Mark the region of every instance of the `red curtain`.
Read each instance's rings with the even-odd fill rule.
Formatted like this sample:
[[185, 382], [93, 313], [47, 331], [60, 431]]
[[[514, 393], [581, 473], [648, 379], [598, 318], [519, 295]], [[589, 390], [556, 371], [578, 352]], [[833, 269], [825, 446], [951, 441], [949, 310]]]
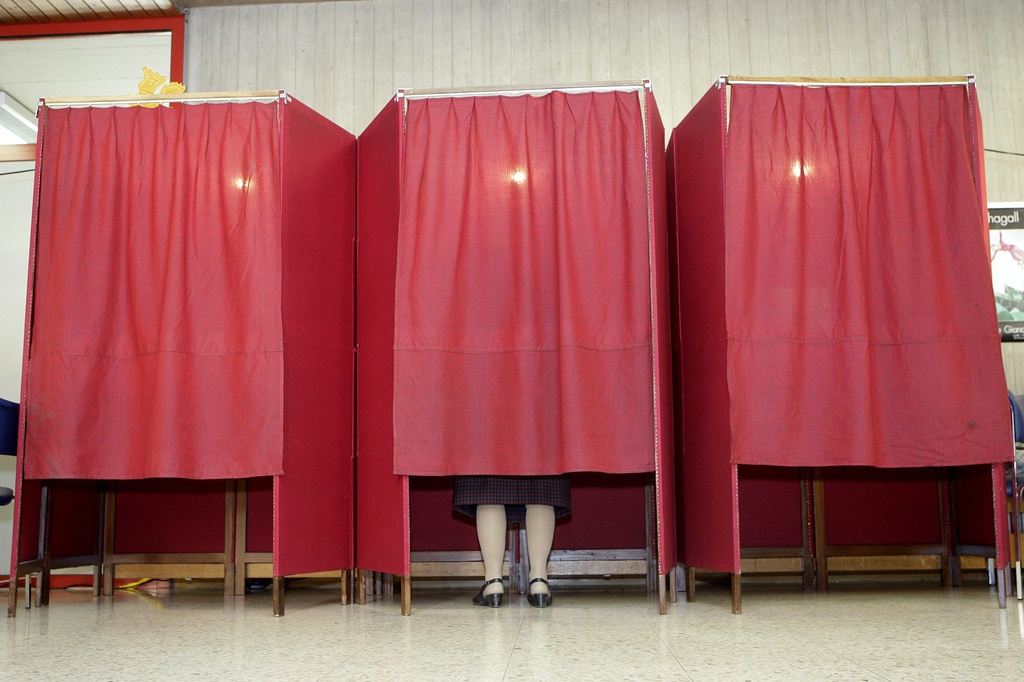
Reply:
[[403, 575], [410, 575], [410, 502], [409, 477], [394, 474], [394, 367], [395, 293], [403, 121], [402, 102], [390, 101], [361, 134], [358, 140], [358, 182], [356, 320], [358, 379], [356, 384], [358, 463], [356, 470], [356, 565], [364, 569]]
[[552, 93], [542, 96], [413, 99], [407, 105], [396, 293], [394, 398], [395, 470], [408, 475], [482, 474], [491, 473], [530, 475], [587, 470], [621, 474], [654, 469], [651, 246], [643, 117], [637, 92]]
[[726, 169], [726, 270], [729, 386], [734, 463], [755, 464], [909, 467], [986, 463], [1005, 460], [1011, 452], [1006, 396], [987, 257], [987, 228], [981, 194], [980, 152], [973, 86], [813, 87], [758, 85], [732, 86]]
[[235, 478], [282, 473], [282, 432], [281, 202], [277, 104], [245, 103], [178, 106], [174, 108], [45, 108], [41, 137], [40, 198], [35, 229], [30, 342], [25, 401], [27, 411], [24, 468], [26, 478]]

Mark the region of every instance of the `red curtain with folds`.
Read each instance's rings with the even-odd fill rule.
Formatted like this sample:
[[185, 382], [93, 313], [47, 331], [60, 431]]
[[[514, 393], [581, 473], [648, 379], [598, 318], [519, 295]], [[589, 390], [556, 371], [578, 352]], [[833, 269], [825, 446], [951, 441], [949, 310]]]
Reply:
[[987, 256], [987, 227], [982, 197], [978, 125], [973, 86], [811, 87], [757, 85], [732, 85], [726, 168], [726, 270], [729, 386], [734, 463], [751, 464], [911, 467], [989, 463], [1005, 460], [1009, 453], [1009, 420]]
[[26, 478], [237, 478], [281, 473], [283, 440], [279, 105], [249, 103], [148, 108], [45, 108], [41, 131], [40, 200], [35, 228], [29, 357], [26, 374], [24, 469]]
[[654, 470], [653, 361], [651, 251], [644, 124], [637, 92], [552, 93], [542, 96], [499, 96], [414, 99], [407, 102], [396, 291], [394, 401], [395, 471], [407, 475], [488, 474], [535, 475], [587, 470], [619, 474]]

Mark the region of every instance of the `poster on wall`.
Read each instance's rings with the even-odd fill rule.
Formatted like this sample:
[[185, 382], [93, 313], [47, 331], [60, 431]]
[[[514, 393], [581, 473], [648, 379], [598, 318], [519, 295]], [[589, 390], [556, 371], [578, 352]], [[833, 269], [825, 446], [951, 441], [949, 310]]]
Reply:
[[990, 259], [999, 326], [1003, 342], [1024, 341], [1024, 224], [1021, 217], [1024, 212], [1024, 202], [1018, 203], [993, 203], [989, 205], [990, 249]]

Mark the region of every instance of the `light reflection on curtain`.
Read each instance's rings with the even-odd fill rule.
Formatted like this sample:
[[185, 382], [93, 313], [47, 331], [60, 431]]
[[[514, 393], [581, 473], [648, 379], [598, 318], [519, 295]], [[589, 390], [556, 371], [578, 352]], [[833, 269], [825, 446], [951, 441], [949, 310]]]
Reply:
[[484, 473], [533, 475], [585, 470], [621, 473], [653, 470], [653, 407], [651, 291], [644, 128], [637, 93], [614, 92], [570, 94], [556, 92], [543, 96], [414, 99], [408, 102], [397, 274], [395, 346], [395, 439], [396, 473], [430, 475]]
[[280, 473], [282, 452], [282, 362], [280, 201], [277, 105], [251, 103], [177, 106], [173, 108], [79, 108], [46, 109], [41, 134], [43, 149], [35, 243], [31, 343], [27, 373], [25, 471], [27, 478], [234, 478]]
[[731, 91], [726, 184], [726, 253], [728, 368], [734, 460], [736, 464], [918, 466], [988, 463], [1008, 457], [1009, 423], [987, 255], [987, 225], [978, 185], [981, 177], [971, 90], [964, 86], [818, 87], [734, 85]]

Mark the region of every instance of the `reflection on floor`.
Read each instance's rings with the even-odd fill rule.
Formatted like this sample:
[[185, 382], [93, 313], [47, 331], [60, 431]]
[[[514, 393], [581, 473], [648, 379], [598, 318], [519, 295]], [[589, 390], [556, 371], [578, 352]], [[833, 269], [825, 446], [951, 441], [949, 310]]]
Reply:
[[225, 599], [217, 583], [177, 581], [172, 588], [120, 591], [112, 598], [93, 598], [87, 590], [55, 590], [48, 607], [19, 610], [15, 619], [8, 619], [0, 657], [0, 679], [147, 680], [621, 680], [1018, 680], [1024, 677], [1024, 607], [1015, 599], [999, 610], [994, 589], [979, 580], [957, 590], [943, 590], [931, 580], [876, 578], [870, 580], [836, 579], [828, 592], [805, 592], [790, 582], [744, 581], [743, 614], [732, 615], [728, 590], [718, 583], [698, 584], [698, 602], [687, 603], [683, 594], [665, 616], [658, 615], [656, 601], [636, 582], [554, 586], [555, 605], [543, 610], [528, 606], [524, 596], [512, 596], [499, 610], [471, 606], [476, 583], [413, 584], [413, 616], [401, 617], [398, 595], [378, 598], [364, 606], [341, 606], [336, 584], [298, 580], [287, 587], [287, 616], [273, 617], [270, 591]]

